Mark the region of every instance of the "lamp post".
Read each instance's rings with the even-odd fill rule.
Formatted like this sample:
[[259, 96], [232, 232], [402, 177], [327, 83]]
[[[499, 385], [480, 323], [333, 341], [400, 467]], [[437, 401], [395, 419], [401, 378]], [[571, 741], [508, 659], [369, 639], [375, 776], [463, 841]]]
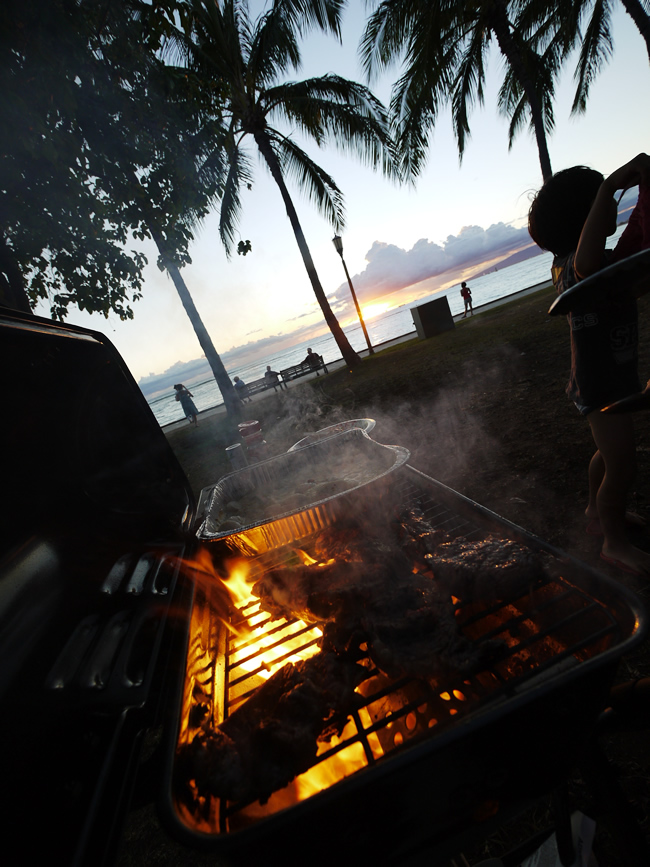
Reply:
[[347, 267], [343, 255], [343, 245], [342, 238], [336, 234], [332, 240], [336, 250], [340, 255], [351, 293], [368, 348], [369, 354], [374, 354], [374, 350], [371, 343], [362, 315]]

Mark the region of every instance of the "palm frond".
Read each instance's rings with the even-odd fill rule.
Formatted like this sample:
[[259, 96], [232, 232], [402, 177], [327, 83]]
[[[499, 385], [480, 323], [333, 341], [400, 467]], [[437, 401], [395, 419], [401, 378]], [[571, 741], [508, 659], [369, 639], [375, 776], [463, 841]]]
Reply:
[[573, 77], [577, 80], [577, 86], [571, 111], [572, 114], [585, 112], [590, 87], [604, 63], [611, 58], [613, 51], [613, 44], [611, 32], [611, 7], [608, 0], [595, 0], [590, 19], [585, 31], [577, 67]]
[[281, 118], [311, 137], [319, 145], [332, 144], [343, 152], [352, 154], [366, 164], [375, 168], [380, 166], [385, 174], [397, 178], [397, 167], [386, 110], [379, 100], [364, 86], [335, 75], [328, 75], [299, 82], [290, 82], [269, 90], [263, 95], [266, 111], [270, 117]]
[[312, 29], [318, 29], [336, 36], [340, 41], [341, 35], [341, 24], [342, 12], [346, 4], [345, 0], [275, 0], [274, 5], [285, 18], [288, 24], [298, 35], [303, 36]]
[[226, 254], [230, 257], [236, 236], [236, 231], [241, 215], [242, 208], [240, 194], [242, 184], [250, 185], [253, 176], [249, 158], [240, 147], [231, 140], [227, 148], [229, 167], [222, 191], [219, 226], [220, 237]]
[[471, 34], [462, 58], [459, 63], [451, 101], [452, 113], [452, 122], [461, 162], [464, 152], [466, 140], [470, 136], [469, 112], [476, 100], [481, 105], [484, 100], [483, 83], [485, 79], [485, 56], [488, 46], [489, 32], [482, 29], [476, 28]]
[[416, 11], [411, 3], [398, 0], [384, 0], [368, 20], [358, 48], [358, 52], [366, 78], [371, 81], [383, 70], [400, 59], [406, 51], [416, 19]]
[[207, 81], [218, 77], [228, 81], [242, 79], [245, 61], [242, 55], [242, 45], [246, 46], [246, 5], [235, 0], [224, 0], [220, 4], [214, 0], [183, 0], [190, 6], [192, 14], [191, 27], [183, 36], [186, 53], [186, 63]]
[[453, 84], [453, 73], [457, 66], [459, 53], [459, 44], [451, 39], [448, 44], [440, 47], [440, 53], [435, 64], [423, 68], [418, 64], [411, 64], [394, 86], [389, 111], [392, 134], [396, 142], [399, 169], [403, 177], [413, 180], [418, 176], [426, 163], [430, 139], [440, 110], [449, 101]]
[[[549, 44], [544, 54], [540, 56], [526, 44], [521, 45], [521, 58], [529, 80], [533, 85], [541, 108], [545, 133], [550, 134], [555, 127], [554, 114], [555, 80], [554, 72], [558, 69], [555, 59], [555, 45]], [[511, 150], [515, 138], [524, 126], [527, 120], [533, 125], [529, 101], [521, 81], [512, 68], [507, 67], [497, 100], [499, 112], [504, 116], [510, 118], [508, 146]]]
[[301, 191], [338, 233], [345, 227], [343, 195], [332, 177], [313, 161], [295, 142], [272, 129], [267, 130], [271, 146], [279, 162], [283, 175], [293, 180]]
[[251, 77], [251, 85], [257, 88], [266, 88], [289, 70], [299, 70], [301, 63], [301, 56], [296, 29], [292, 26], [291, 17], [286, 14], [281, 3], [275, 3], [270, 11], [261, 16], [256, 23], [252, 37], [248, 62], [249, 73]]
[[359, 45], [358, 52], [367, 80], [371, 81], [382, 71], [391, 65], [401, 62], [408, 67], [421, 63], [424, 69], [439, 52], [439, 44], [454, 28], [458, 20], [458, 4], [447, 0], [384, 0], [370, 17], [367, 23]]

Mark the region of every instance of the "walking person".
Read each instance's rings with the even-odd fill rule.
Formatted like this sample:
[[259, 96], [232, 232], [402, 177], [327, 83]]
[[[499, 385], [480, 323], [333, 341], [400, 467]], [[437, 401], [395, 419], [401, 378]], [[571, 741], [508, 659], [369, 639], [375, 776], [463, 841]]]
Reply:
[[472, 294], [470, 288], [464, 280], [461, 284], [461, 288], [460, 293], [463, 299], [464, 303], [464, 311], [463, 318], [467, 317], [468, 308], [472, 316], [473, 315]]
[[198, 426], [198, 411], [192, 399], [194, 395], [182, 384], [176, 384], [172, 387], [176, 390], [175, 400], [180, 402], [186, 417], [192, 425]]

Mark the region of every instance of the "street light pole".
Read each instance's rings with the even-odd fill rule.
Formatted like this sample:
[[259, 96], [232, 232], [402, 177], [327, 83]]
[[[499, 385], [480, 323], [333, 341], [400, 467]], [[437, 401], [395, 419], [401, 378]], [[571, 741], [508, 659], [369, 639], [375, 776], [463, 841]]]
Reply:
[[336, 250], [340, 255], [351, 293], [362, 329], [368, 348], [369, 354], [374, 354], [374, 350], [371, 343], [362, 315], [347, 267], [343, 255], [343, 245], [342, 238], [336, 234], [332, 240]]

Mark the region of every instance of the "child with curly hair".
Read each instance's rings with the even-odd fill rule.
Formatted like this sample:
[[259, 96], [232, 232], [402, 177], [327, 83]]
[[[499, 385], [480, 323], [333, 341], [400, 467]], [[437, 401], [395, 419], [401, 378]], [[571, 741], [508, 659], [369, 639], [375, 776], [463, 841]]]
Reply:
[[[601, 556], [607, 563], [634, 575], [650, 576], [650, 555], [632, 544], [628, 536], [629, 524], [645, 524], [641, 517], [626, 511], [626, 504], [636, 473], [636, 449], [633, 415], [600, 413], [603, 407], [642, 390], [638, 375], [638, 319], [636, 293], [624, 283], [618, 287], [614, 295], [595, 292], [575, 301], [568, 316], [571, 338], [571, 371], [567, 392], [581, 414], [586, 417], [597, 449], [589, 464], [589, 500], [586, 510], [588, 532], [603, 536]], [[554, 254], [552, 276], [558, 295], [608, 265], [650, 246], [650, 157], [643, 152], [607, 177], [585, 166], [576, 166], [553, 175], [536, 194], [529, 211], [529, 234], [538, 245]], [[638, 202], [625, 230], [614, 250], [606, 250], [606, 240], [617, 229], [617, 204], [614, 194], [638, 185], [640, 189]]]

